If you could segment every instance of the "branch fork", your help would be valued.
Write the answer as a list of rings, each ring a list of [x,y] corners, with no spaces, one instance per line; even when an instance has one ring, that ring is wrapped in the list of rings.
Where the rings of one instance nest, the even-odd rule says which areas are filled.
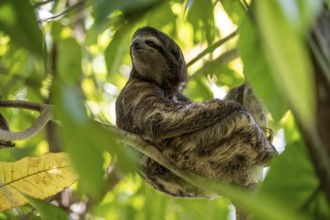
[[[28,128],[22,131],[18,132],[11,132],[8,126],[8,129],[4,129],[3,125],[0,129],[0,141],[3,142],[8,143],[15,140],[22,140],[27,139],[33,136],[37,133],[51,120],[53,120],[52,105],[44,104],[40,104],[26,101],[14,100],[0,100],[0,107],[5,107],[25,109],[36,111],[40,113],[40,114],[34,123]]]

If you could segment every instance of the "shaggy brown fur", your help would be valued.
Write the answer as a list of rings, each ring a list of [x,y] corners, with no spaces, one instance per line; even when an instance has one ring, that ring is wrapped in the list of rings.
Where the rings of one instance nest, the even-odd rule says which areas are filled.
[[[227,99],[223,100],[216,99],[202,102],[192,102],[181,93],[185,86],[187,77],[187,70],[183,55],[177,44],[165,34],[151,27],[145,27],[136,31],[133,37],[130,54],[132,59],[133,67],[128,81],[118,97],[116,104],[117,126],[122,129],[138,135],[156,147],[171,163],[184,170],[206,177],[217,179],[222,182],[244,185],[251,183],[250,173],[254,166],[265,164],[274,155],[275,151],[262,130],[258,126],[253,117],[246,108],[237,102],[241,98],[231,95],[236,101]],[[201,190],[191,185],[151,159],[141,155],[141,174],[145,180],[158,190],[174,196],[183,197],[201,197],[205,196]]]

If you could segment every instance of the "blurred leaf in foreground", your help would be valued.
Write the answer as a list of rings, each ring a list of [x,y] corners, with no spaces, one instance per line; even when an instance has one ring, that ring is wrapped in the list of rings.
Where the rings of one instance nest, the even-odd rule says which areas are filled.
[[[42,219],[53,220],[63,220],[67,219],[68,220],[70,219],[68,215],[67,215],[65,211],[58,207],[50,204],[47,202],[41,200],[35,199],[31,197],[26,195],[26,198],[31,205],[37,209]]]
[[[100,23],[104,22],[107,17],[108,16],[113,12],[116,10],[120,10],[124,12],[125,13],[131,13],[135,11],[142,10],[152,6],[162,1],[163,0],[137,0],[133,1],[129,0],[114,0],[110,1],[104,0],[94,0],[96,5],[95,9],[96,11],[96,23]]]
[[[277,87],[274,81],[275,76],[272,75],[272,71],[263,48],[259,41],[257,37],[257,33],[250,20],[247,16],[242,22],[240,28],[240,36],[238,45],[240,54],[242,58],[244,65],[244,72],[248,80],[251,84],[259,96],[263,101],[272,115],[275,120],[278,121],[282,118],[284,114],[288,109],[285,98],[282,96],[285,94],[284,91],[279,91],[279,87]]]
[[[120,139],[112,132],[103,128],[99,125],[88,118],[87,112],[82,99],[79,93],[79,90],[72,85],[68,85],[67,83],[62,82],[56,84],[55,92],[53,93],[57,94],[55,101],[56,105],[55,106],[57,117],[61,122],[61,137],[63,138],[65,149],[69,154],[74,166],[79,174],[79,184],[81,184],[83,191],[87,193],[90,196],[97,199],[101,198],[105,185],[104,177],[105,173],[104,164],[105,166],[104,152],[109,152],[111,156],[111,163],[115,157],[115,155],[118,156],[117,163],[124,172],[134,169],[130,152],[121,150]]]
[[[76,39],[72,38],[68,38],[58,42],[58,52],[57,61],[58,59],[57,65],[59,74],[64,78],[73,83],[77,81],[82,73],[82,69],[81,65],[82,59],[81,48]]]
[[[305,127],[311,127],[315,121],[315,96],[314,79],[312,73],[312,68],[304,38],[307,33],[301,32],[301,24],[293,21],[301,20],[299,18],[299,7],[295,3],[289,4],[291,7],[280,7],[286,4],[280,4],[281,1],[271,0],[269,1],[256,1],[256,12],[258,24],[265,47],[267,49],[268,61],[273,71],[272,72],[278,88],[283,88],[284,93],[293,110]],[[298,12],[298,18],[295,18],[292,22],[292,12]]]
[[[91,134],[92,129],[90,126],[90,121],[88,118],[85,107],[78,91],[74,86],[62,82],[57,84],[54,93],[58,95],[55,98],[55,108],[57,117],[61,122],[60,134],[63,140],[65,152],[68,152],[75,168],[77,171],[80,178],[79,182],[81,185],[84,191],[94,198],[100,198],[102,189],[104,188],[103,153],[99,146],[101,144],[99,139]]]
[[[20,46],[24,47],[36,55],[42,57],[43,53],[43,37],[37,21],[35,13],[31,5],[28,0],[2,0],[0,4],[0,30],[4,30],[10,37],[14,42]]]

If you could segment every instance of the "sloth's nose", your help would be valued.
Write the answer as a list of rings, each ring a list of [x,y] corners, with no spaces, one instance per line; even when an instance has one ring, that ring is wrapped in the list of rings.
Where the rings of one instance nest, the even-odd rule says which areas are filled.
[[[136,47],[140,47],[144,45],[144,41],[141,39],[136,39],[132,42],[131,46]]]

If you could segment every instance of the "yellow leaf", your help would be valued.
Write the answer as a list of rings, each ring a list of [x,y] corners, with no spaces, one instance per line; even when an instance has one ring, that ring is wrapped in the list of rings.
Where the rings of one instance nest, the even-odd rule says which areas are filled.
[[[15,162],[0,162],[0,211],[16,207],[17,206],[23,205],[28,202],[22,194],[28,195],[34,198],[44,199],[53,195],[61,191],[65,188],[73,184],[78,178],[74,171],[72,166],[66,153],[50,153],[35,157],[27,157]]]

